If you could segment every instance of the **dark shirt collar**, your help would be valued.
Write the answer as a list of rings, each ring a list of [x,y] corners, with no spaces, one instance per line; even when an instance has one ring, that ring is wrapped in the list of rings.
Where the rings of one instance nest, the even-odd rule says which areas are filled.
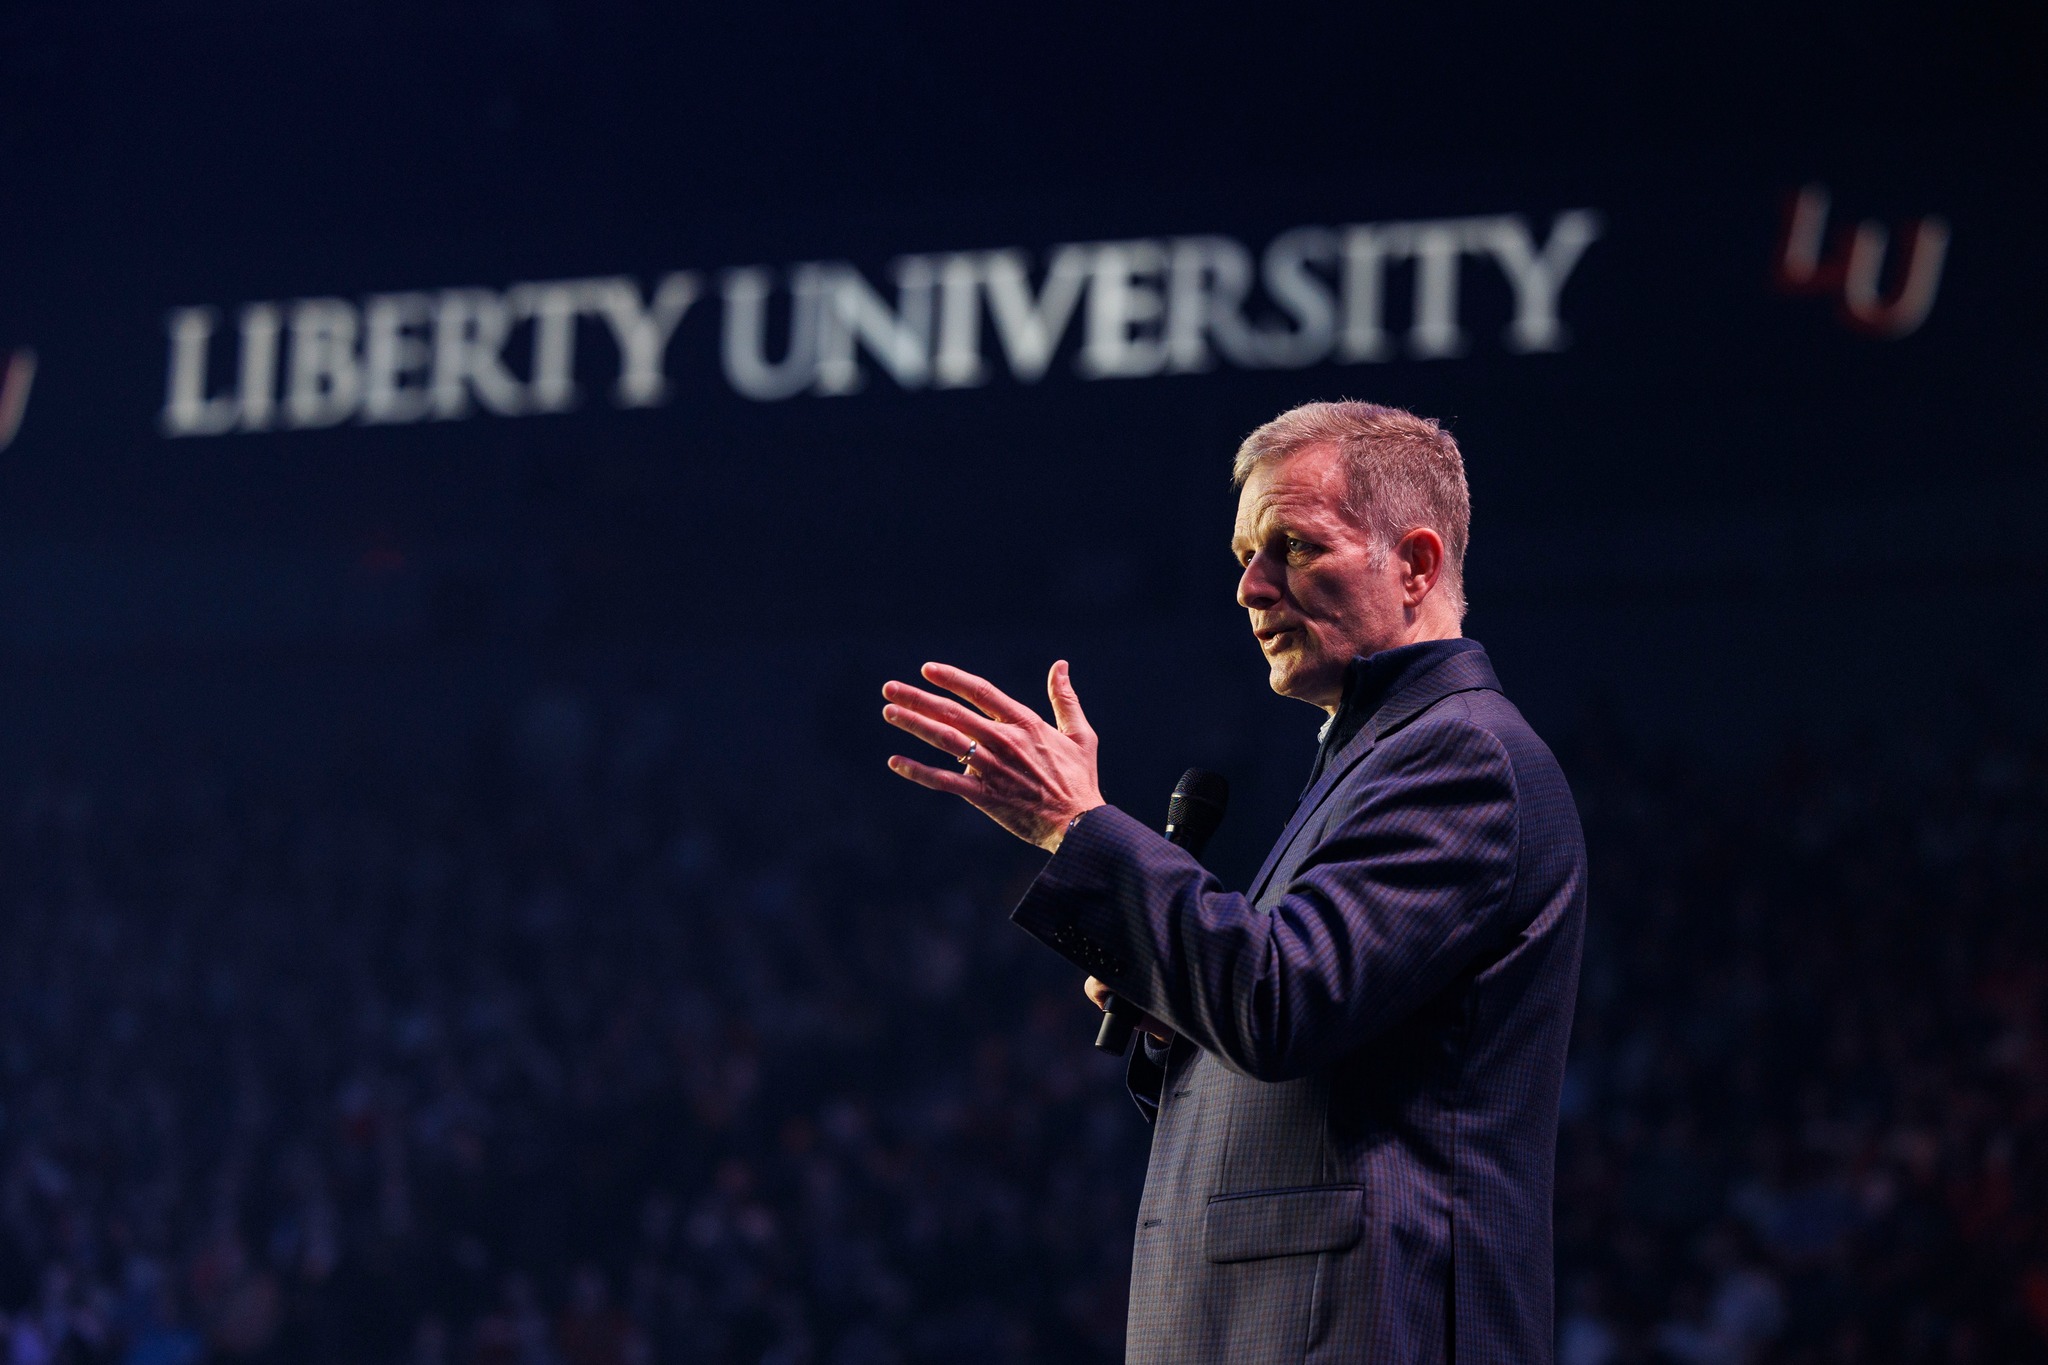
[[[1420,642],[1354,658],[1347,667],[1340,706],[1321,731],[1321,741],[1310,778],[1310,787],[1320,778],[1328,763],[1356,737],[1404,681],[1420,675],[1453,655],[1480,649],[1478,642],[1463,637]]]

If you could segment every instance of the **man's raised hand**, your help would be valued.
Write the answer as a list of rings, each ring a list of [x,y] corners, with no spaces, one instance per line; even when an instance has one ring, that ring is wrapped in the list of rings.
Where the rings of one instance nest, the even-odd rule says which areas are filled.
[[[962,797],[1020,838],[1055,852],[1075,816],[1102,805],[1097,776],[1097,739],[1074,692],[1066,660],[1053,664],[1047,684],[1055,725],[985,680],[947,664],[927,663],[921,677],[970,704],[894,680],[884,685],[884,718],[891,724],[938,749],[956,762],[968,758],[963,770],[935,767],[899,755],[889,758],[890,770],[920,785]]]

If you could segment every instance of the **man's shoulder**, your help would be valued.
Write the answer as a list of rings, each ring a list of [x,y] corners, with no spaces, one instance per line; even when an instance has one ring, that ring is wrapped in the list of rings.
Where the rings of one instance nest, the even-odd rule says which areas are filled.
[[[1503,856],[1532,838],[1546,849],[1545,866],[1555,863],[1561,877],[1583,862],[1583,838],[1576,803],[1560,763],[1515,706],[1498,691],[1477,689],[1446,695],[1376,743],[1347,777],[1346,790],[1334,794],[1337,813],[1348,810],[1370,823],[1399,810],[1435,829],[1472,831],[1476,827],[1504,829]],[[1479,844],[1460,838],[1466,856]],[[1333,812],[1333,821],[1348,818]]]
[[[1503,741],[1527,739],[1541,743],[1518,707],[1496,688],[1473,688],[1444,696],[1410,722],[1410,728],[1472,729],[1486,732]]]
[[[1517,790],[1529,786],[1547,789],[1562,782],[1561,770],[1552,752],[1514,704],[1495,688],[1475,688],[1444,695],[1410,718],[1396,730],[1380,738],[1361,766],[1366,772],[1446,766],[1472,771],[1492,769],[1508,774]]]

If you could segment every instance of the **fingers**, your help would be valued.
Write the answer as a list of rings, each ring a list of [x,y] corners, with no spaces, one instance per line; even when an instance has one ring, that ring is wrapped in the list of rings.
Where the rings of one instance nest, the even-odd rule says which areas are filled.
[[[953,753],[965,752],[967,739],[979,740],[985,748],[1001,743],[1009,727],[949,698],[898,682],[891,682],[883,688],[884,699],[894,704],[893,709],[921,717],[926,723],[949,727],[965,737]],[[884,716],[893,724],[899,724],[890,707],[885,707]]]
[[[906,707],[895,705],[884,706],[883,716],[888,723],[929,744],[956,760],[972,751],[974,738]]]
[[[977,780],[963,772],[933,767],[899,755],[890,757],[888,764],[891,771],[923,787],[971,799],[982,794],[982,788]]]
[[[1071,680],[1070,666],[1067,661],[1061,660],[1054,663],[1048,675],[1047,689],[1056,725],[1063,734],[1076,738],[1092,733]]]
[[[1009,697],[993,684],[975,675],[946,664],[932,662],[926,664],[920,672],[925,679],[964,698],[992,719],[1012,723],[1040,719],[1031,709]]]

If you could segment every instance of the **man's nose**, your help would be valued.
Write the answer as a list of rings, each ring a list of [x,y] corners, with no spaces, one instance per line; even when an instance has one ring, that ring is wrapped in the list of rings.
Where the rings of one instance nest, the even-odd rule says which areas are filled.
[[[1246,564],[1238,585],[1237,602],[1246,609],[1263,609],[1276,604],[1280,599],[1279,586],[1268,555],[1262,552],[1256,555]]]

